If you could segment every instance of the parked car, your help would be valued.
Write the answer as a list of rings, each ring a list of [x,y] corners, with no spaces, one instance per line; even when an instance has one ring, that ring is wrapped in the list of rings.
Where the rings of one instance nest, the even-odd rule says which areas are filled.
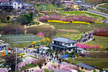
[[[50,49],[47,47],[42,47],[39,49],[39,53],[47,53],[47,49],[48,50]]]

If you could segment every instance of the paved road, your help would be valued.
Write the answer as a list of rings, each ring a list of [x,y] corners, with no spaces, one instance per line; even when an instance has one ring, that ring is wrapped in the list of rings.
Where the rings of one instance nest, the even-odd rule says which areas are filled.
[[[106,17],[107,19],[103,21],[104,23],[108,24],[108,14],[96,11],[90,10],[86,11],[88,12],[100,15]]]

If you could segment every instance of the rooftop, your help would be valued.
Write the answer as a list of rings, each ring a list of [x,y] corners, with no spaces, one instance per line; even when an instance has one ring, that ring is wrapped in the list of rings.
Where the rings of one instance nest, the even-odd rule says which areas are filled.
[[[0,6],[13,6],[11,4],[7,4],[3,3],[5,4],[0,4]]]
[[[23,3],[23,1],[21,0],[14,0],[19,3]]]
[[[10,0],[0,0],[0,2],[8,2],[12,0]]]
[[[67,43],[76,43],[77,41],[66,38],[62,37],[58,37],[51,40],[56,41]]]
[[[97,68],[92,66],[82,63],[78,63],[77,65],[81,67],[85,68],[89,70],[91,70]]]
[[[25,3],[23,3],[23,6],[27,6],[32,7],[33,5]]]

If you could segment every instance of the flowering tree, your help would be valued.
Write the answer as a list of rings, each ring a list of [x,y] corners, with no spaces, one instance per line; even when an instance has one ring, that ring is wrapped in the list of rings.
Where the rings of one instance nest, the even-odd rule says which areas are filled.
[[[87,49],[99,49],[99,46],[97,44],[96,46],[92,45],[85,44],[77,43],[76,46],[80,48]]]
[[[62,17],[55,15],[49,15],[51,16],[44,15],[46,16],[41,16],[39,19],[39,21],[46,22],[49,20],[58,20],[71,22],[74,21],[79,21],[90,22],[94,22],[96,20],[93,18],[81,15],[76,15],[68,17],[69,16],[65,17],[67,16],[63,17]]]
[[[45,35],[41,32],[37,33],[37,35],[43,37]]]
[[[0,68],[0,72],[8,72],[8,69],[6,68]]]

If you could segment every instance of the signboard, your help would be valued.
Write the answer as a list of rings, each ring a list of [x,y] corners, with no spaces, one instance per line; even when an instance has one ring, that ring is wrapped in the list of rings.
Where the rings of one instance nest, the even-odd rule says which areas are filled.
[[[68,58],[70,56],[67,54],[63,55],[61,55],[61,58]]]

